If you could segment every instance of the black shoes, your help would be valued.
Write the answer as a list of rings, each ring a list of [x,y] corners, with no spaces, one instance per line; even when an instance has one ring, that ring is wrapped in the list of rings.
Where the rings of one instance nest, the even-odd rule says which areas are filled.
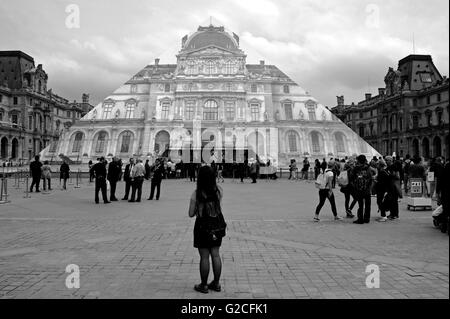
[[[213,281],[211,283],[207,285],[208,289],[218,292],[222,291],[221,290],[221,286],[220,284]]]
[[[147,200],[152,200],[154,199],[149,197]]]
[[[357,220],[352,223],[356,224],[364,224],[364,221],[360,220]]]
[[[128,198],[124,198],[126,197],[122,198],[122,200],[128,200]]]
[[[128,202],[135,202],[135,200],[128,200]]]
[[[104,204],[108,204],[112,202],[109,201],[105,201]]]
[[[209,292],[208,287],[208,285],[199,284],[194,286],[194,290],[199,291],[197,292],[205,293],[205,294]]]
[[[118,201],[118,199],[116,198],[111,198],[110,201]]]

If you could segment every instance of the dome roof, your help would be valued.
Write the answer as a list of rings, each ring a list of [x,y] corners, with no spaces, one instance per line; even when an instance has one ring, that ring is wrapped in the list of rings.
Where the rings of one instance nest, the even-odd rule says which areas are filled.
[[[192,50],[197,49],[208,46],[213,45],[229,50],[238,50],[238,45],[236,40],[230,35],[225,31],[223,27],[215,27],[211,25],[208,27],[199,27],[197,32],[195,33],[187,39],[183,46],[183,50]]]

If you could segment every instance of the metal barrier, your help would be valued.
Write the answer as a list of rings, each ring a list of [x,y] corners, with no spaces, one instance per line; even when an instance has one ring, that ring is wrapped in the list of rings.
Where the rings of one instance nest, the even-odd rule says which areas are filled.
[[[81,178],[81,171],[79,168],[76,174],[76,186],[75,184],[74,188],[80,188]]]
[[[23,198],[30,198],[31,196],[29,194],[29,174],[26,174],[25,177],[25,192],[24,192],[25,194]]]
[[[3,175],[1,180],[0,195],[0,204],[5,204],[10,202],[8,199],[8,194],[7,183],[8,179]]]

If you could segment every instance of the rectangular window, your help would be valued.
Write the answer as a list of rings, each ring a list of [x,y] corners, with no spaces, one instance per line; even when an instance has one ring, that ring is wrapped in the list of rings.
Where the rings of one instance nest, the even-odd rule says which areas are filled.
[[[441,95],[439,92],[437,95],[437,102],[441,102]]]
[[[260,105],[258,104],[252,104],[250,105],[251,111],[251,120],[254,121],[259,121],[260,109]]]
[[[413,129],[415,129],[419,127],[419,117],[418,115],[414,115],[413,118]]]
[[[13,104],[16,105],[18,104],[18,98],[17,97],[13,97]]]
[[[195,107],[195,103],[192,101],[187,101],[185,107],[185,119],[188,120],[193,120],[194,118]]]
[[[165,84],[164,87],[164,92],[170,92],[170,84]]]
[[[70,118],[71,116],[71,112],[69,111],[67,111],[67,117]]]
[[[103,119],[108,119],[111,113],[112,109],[112,105],[110,104],[105,104],[104,106],[103,115]]]
[[[426,99],[427,106],[428,105],[431,103],[430,96],[427,96]]]
[[[33,117],[31,116],[29,116],[28,119],[29,123],[28,121],[28,126],[29,130],[32,130]]]
[[[131,93],[133,94],[137,92],[137,85],[133,84],[132,84],[130,88]]]
[[[134,117],[135,104],[133,103],[127,103],[126,106],[126,113],[125,118],[129,119]]]
[[[161,106],[161,119],[168,119],[169,115],[169,102],[163,102]]]
[[[441,111],[437,113],[437,120],[438,120],[437,124],[439,125],[443,124],[442,118],[443,112]]]
[[[0,122],[3,121],[3,112],[0,112]]]
[[[284,85],[283,88],[283,92],[286,93],[290,93],[290,90],[289,85]]]
[[[3,98],[2,94],[1,96],[0,94],[0,104],[2,102]]]
[[[432,81],[431,74],[427,72],[423,72],[425,73],[420,73],[420,78],[423,83],[432,83]]]
[[[251,84],[251,91],[252,93],[256,93],[257,91],[257,85],[255,84]]]
[[[293,120],[292,104],[290,103],[285,103],[284,105],[286,120]]]
[[[235,103],[231,102],[227,102],[226,105],[226,120],[229,121],[233,121],[235,118]]]
[[[308,111],[309,117],[310,120],[314,121],[316,120],[316,116],[315,107],[308,107]]]

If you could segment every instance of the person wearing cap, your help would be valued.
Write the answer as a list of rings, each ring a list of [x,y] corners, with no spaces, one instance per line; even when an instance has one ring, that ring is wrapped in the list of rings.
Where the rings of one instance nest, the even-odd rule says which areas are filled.
[[[353,223],[358,224],[370,223],[371,205],[371,188],[373,180],[372,172],[367,162],[366,156],[362,154],[357,157],[355,167],[351,172],[349,178],[349,182],[352,186],[353,196],[357,199],[358,203],[358,207],[357,218]]]
[[[99,158],[99,162],[95,164],[92,168],[92,172],[95,178],[95,203],[99,205],[99,191],[101,190],[104,203],[106,204],[110,203],[107,198],[107,186],[106,181],[107,175],[106,162],[104,157]]]

